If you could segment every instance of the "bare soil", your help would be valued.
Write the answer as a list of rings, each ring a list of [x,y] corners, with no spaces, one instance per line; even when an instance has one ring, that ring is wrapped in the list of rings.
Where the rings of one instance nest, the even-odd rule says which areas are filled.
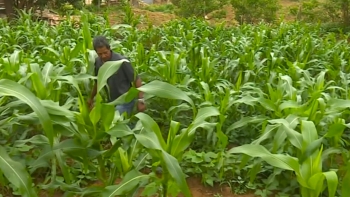
[[[215,195],[225,197],[255,197],[254,193],[250,193],[241,195],[233,194],[230,187],[228,185],[224,185],[218,186],[220,185],[216,185],[213,187],[206,187],[202,184],[200,179],[193,177],[191,177],[187,179],[187,182],[193,196],[194,197],[214,197]]]
[[[187,182],[193,197],[217,197],[215,196],[222,197],[256,197],[253,192],[252,192],[245,194],[239,195],[237,194],[233,194],[230,187],[226,185],[216,185],[213,187],[208,187],[204,186],[201,182],[201,179],[196,177],[188,177]],[[61,197],[63,196],[63,192],[59,191],[56,192],[52,195],[51,195],[44,191],[41,191],[39,195],[41,197]],[[180,194],[176,197],[184,197],[184,196]],[[96,183],[92,185],[101,185],[98,183]],[[119,180],[120,181],[116,181],[116,184],[121,181]],[[8,197],[12,197],[9,194]],[[141,192],[138,192],[141,194],[142,190]]]

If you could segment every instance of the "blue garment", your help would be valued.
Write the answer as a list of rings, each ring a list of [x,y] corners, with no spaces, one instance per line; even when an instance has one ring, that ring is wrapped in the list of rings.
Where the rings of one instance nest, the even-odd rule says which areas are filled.
[[[136,103],[136,99],[132,100],[131,102],[123,104],[117,105],[115,109],[118,110],[121,115],[126,112],[127,119],[128,118],[130,118],[134,109],[135,103]]]
[[[119,111],[120,115],[123,115],[126,111],[126,118],[130,118],[133,112],[136,101],[136,99],[132,100],[132,101],[128,103],[122,104],[116,106],[115,109]],[[128,125],[130,129],[131,129],[135,128],[136,124],[137,123],[130,122],[126,125]]]

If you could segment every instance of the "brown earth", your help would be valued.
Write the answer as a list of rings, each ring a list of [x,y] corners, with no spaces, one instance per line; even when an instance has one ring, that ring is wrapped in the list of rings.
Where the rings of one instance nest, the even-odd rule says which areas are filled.
[[[192,193],[193,197],[213,197],[216,195],[222,197],[253,197],[257,196],[252,193],[245,194],[241,195],[233,194],[230,187],[228,185],[224,185],[211,187],[204,187],[199,178],[191,177],[187,179],[187,181],[188,185]]]
[[[191,177],[187,179],[187,182],[193,197],[257,197],[252,192],[245,194],[240,195],[236,194],[233,194],[230,187],[226,185],[216,185],[213,187],[208,187],[204,186],[201,182],[201,179],[196,177]],[[39,195],[41,197],[62,197],[64,193],[57,191],[54,195],[50,195],[46,192],[45,191],[41,191]],[[184,197],[181,193],[178,197]],[[98,185],[100,184],[96,183],[92,185]],[[139,192],[140,193],[143,191]],[[10,197],[12,196],[7,196]]]

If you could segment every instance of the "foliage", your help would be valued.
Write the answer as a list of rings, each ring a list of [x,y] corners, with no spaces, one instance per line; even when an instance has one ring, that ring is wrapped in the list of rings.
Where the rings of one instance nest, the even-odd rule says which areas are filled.
[[[295,16],[297,20],[307,22],[315,22],[330,23],[337,24],[342,23],[345,25],[349,24],[350,19],[349,12],[350,7],[348,0],[328,0],[324,1],[316,0],[304,0],[300,1],[300,5],[290,7],[290,13]]]
[[[144,9],[154,12],[157,12],[172,13],[174,12],[174,5],[172,4],[161,4],[159,5],[155,4],[151,4],[153,5],[145,6]]]
[[[221,8],[226,4],[226,0],[194,0],[190,1],[186,0],[180,0],[172,3],[176,6],[177,6],[178,10],[175,12],[180,16],[185,17],[189,17],[193,16],[202,17],[207,14],[215,10],[217,10]]]
[[[102,196],[132,196],[144,188],[143,195],[175,196],[180,193],[191,196],[186,180],[186,175],[202,175],[203,182],[214,187],[216,183],[228,183],[239,192],[254,189],[262,195],[277,191],[285,196],[317,197],[326,193],[330,196],[349,196],[348,183],[350,183],[349,124],[349,63],[350,48],[347,42],[347,35],[329,33],[318,26],[298,23],[288,24],[283,23],[273,26],[262,23],[255,26],[244,24],[239,27],[226,28],[222,25],[212,26],[201,20],[195,19],[175,20],[161,27],[149,26],[145,31],[134,28],[139,21],[130,12],[129,8],[125,6],[124,24],[110,26],[105,18],[82,12],[80,24],[68,19],[56,26],[49,26],[46,22],[30,20],[30,15],[24,13],[11,25],[1,19],[0,68],[0,177],[1,191],[9,191],[20,196],[35,196],[41,189],[52,193],[58,188],[67,195]],[[118,70],[121,60],[104,64],[97,77],[92,76],[95,53],[92,49],[92,36],[103,34],[111,40],[112,49],[129,57],[133,65],[144,81],[144,85],[138,88],[134,87],[120,98],[110,103],[106,102],[104,88],[108,77]],[[144,91],[148,110],[126,119],[114,110],[113,106],[132,99],[140,91]],[[86,103],[94,80],[98,81],[98,92],[94,108],[90,112]],[[129,128],[129,122],[137,122],[134,128]],[[164,171],[159,175],[159,166]]]
[[[276,14],[279,8],[279,1],[277,0],[231,0],[231,3],[235,11],[235,18],[240,24],[247,23],[254,23],[259,22],[263,20],[266,22],[273,22],[276,18]]]
[[[325,4],[329,7],[335,7],[339,8],[336,10],[342,14],[342,21],[347,25],[349,25],[350,23],[350,16],[349,12],[350,6],[350,1],[348,0],[329,0],[328,4]]]
[[[294,6],[290,8],[290,10],[291,14],[295,16],[297,21],[310,22],[331,22],[329,21],[335,22],[339,21],[339,10],[340,9],[336,8],[336,4],[328,2],[329,1],[323,2],[321,2],[317,0],[303,0],[305,1],[301,1],[300,5]]]
[[[83,6],[83,0],[15,0],[14,2],[14,6],[18,9],[25,9],[23,8],[29,9],[33,7],[34,6],[38,6],[39,8],[43,8],[47,6],[51,6],[54,8],[59,8],[67,3],[74,6],[77,9],[81,9]]]

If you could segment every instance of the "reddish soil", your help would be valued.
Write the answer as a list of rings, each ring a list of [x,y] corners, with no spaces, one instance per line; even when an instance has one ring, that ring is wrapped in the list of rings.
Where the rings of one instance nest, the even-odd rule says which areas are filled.
[[[216,197],[217,194],[217,197],[256,197],[256,195],[255,195],[251,192],[247,194],[240,195],[234,194],[231,191],[230,187],[226,186],[228,185],[223,185],[219,186],[219,185],[212,187],[207,187],[202,184],[200,178],[192,177],[191,177],[186,180],[191,191],[193,197]],[[62,197],[64,193],[57,191],[53,196],[44,191],[41,191],[39,195],[41,197]],[[101,185],[98,183],[96,183],[92,185]],[[183,197],[183,195],[178,195],[178,197]],[[117,183],[121,181],[120,180],[115,182]],[[142,191],[138,192],[141,193]]]
[[[193,197],[214,197],[215,195],[225,197],[254,197],[256,196],[252,193],[242,195],[238,195],[234,194],[231,192],[231,188],[227,185],[216,186],[212,187],[206,187],[202,184],[200,179],[192,177],[191,177],[187,179],[187,181],[188,185],[192,193]]]

